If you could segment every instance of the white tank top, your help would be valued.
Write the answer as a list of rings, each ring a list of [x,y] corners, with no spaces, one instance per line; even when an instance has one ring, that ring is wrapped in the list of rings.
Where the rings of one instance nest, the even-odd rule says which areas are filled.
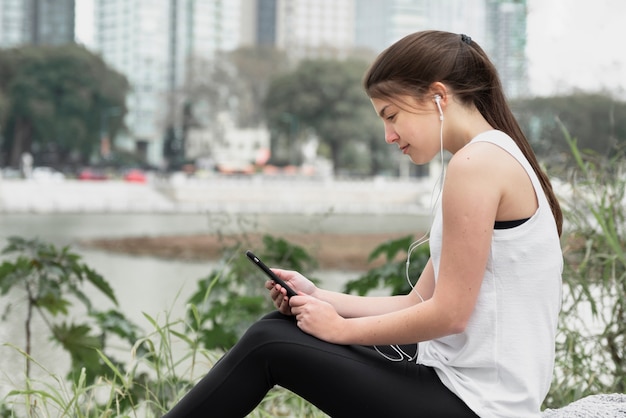
[[[539,417],[541,405],[550,387],[554,363],[555,337],[561,300],[562,251],[555,221],[539,180],[521,151],[508,135],[494,130],[479,135],[469,143],[482,141],[495,144],[510,153],[524,168],[532,181],[539,204],[538,210],[528,221],[514,228],[494,230],[488,262],[476,305],[465,332],[421,343],[417,362],[433,367],[444,384],[481,417]],[[430,248],[436,279],[438,275],[441,252],[442,230],[442,213],[439,207],[431,229]]]

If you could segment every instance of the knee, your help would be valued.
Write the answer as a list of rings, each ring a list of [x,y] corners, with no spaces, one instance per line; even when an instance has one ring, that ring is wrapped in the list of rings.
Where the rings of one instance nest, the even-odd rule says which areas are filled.
[[[284,315],[279,312],[279,311],[275,310],[263,316],[259,321],[270,320],[284,320],[286,321],[293,320],[293,317]]]
[[[264,316],[258,321],[251,325],[241,338],[240,343],[250,347],[259,346],[271,342],[283,341],[289,338],[289,334],[294,331],[300,331],[297,327],[294,317],[282,315],[278,312],[273,312]]]

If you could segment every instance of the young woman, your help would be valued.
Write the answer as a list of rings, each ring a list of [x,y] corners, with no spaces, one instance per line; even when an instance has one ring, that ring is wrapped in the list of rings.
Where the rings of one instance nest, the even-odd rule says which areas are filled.
[[[416,164],[426,164],[446,149],[451,155],[430,233],[431,257],[410,294],[392,297],[361,297],[322,290],[296,271],[274,270],[298,295],[287,299],[285,289],[271,281],[266,284],[278,311],[259,320],[166,417],[242,417],[252,410],[275,384],[282,386],[305,398],[333,417],[539,417],[541,404],[549,388],[553,368],[556,325],[560,307],[562,260],[560,238],[562,215],[556,197],[507,104],[495,69],[482,49],[467,36],[436,31],[411,34],[388,48],[377,58],[365,76],[364,87],[384,125],[386,142],[396,146]]]

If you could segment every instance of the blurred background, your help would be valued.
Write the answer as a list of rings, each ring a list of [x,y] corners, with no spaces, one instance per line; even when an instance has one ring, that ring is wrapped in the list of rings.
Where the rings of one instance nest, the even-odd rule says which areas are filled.
[[[404,35],[422,29],[439,29],[468,34],[488,52],[498,69],[512,105],[537,154],[554,176],[559,188],[558,167],[567,166],[569,149],[556,122],[557,116],[578,139],[580,146],[606,156],[626,140],[626,49],[620,45],[621,20],[626,14],[626,2],[611,0],[299,0],[0,0],[0,236],[37,237],[61,245],[79,245],[86,260],[111,280],[128,286],[130,276],[142,283],[147,276],[162,289],[150,310],[168,303],[185,278],[196,279],[207,263],[134,257],[95,249],[81,244],[98,238],[157,237],[250,232],[293,233],[416,233],[427,229],[435,185],[442,170],[438,161],[417,168],[384,142],[382,127],[359,83],[365,70],[377,54]]]
[[[410,166],[383,144],[381,129],[358,83],[368,63],[387,46],[408,33],[425,29],[441,29],[470,35],[490,54],[499,71],[509,98],[515,101],[585,92],[607,94],[607,99],[625,99],[626,49],[619,46],[619,21],[626,13],[623,1],[457,0],[229,0],[0,0],[0,161],[5,179],[14,176],[56,179],[66,176],[87,180],[115,177],[137,182],[147,181],[145,171],[170,174],[176,172],[196,176],[251,173],[329,176],[422,176],[429,170]],[[550,141],[545,115],[525,107],[523,122],[534,142]]]
[[[384,142],[382,126],[360,84],[364,71],[379,52],[403,36],[419,30],[436,29],[468,34],[486,50],[497,67],[515,114],[560,194],[566,190],[563,170],[568,168],[570,151],[557,119],[577,138],[580,147],[610,157],[626,140],[626,55],[622,30],[626,4],[623,0],[199,0],[0,0],[0,241],[15,236],[74,246],[87,264],[104,276],[117,294],[120,308],[134,322],[147,326],[143,313],[154,315],[167,309],[173,317],[184,316],[186,298],[193,292],[197,280],[215,267],[214,260],[185,257],[184,239],[176,257],[159,257],[141,250],[151,237],[166,243],[172,237],[212,236],[246,233],[346,235],[380,234],[417,236],[428,228],[434,192],[442,168],[438,160],[425,167],[415,166]],[[317,271],[325,286],[336,289],[361,273],[356,268]],[[121,240],[139,236],[134,252],[111,251],[89,244],[98,239]],[[45,335],[35,335],[34,358],[55,361]],[[2,323],[0,342],[22,340],[23,329]],[[5,355],[1,369],[9,376],[21,366]],[[364,261],[375,242],[362,239]],[[2,309],[7,313],[12,303],[4,299]]]

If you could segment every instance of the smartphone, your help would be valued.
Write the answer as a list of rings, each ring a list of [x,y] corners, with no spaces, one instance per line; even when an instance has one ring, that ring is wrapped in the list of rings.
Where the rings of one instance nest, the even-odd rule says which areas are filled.
[[[246,254],[250,261],[260,268],[270,279],[277,283],[281,286],[286,289],[287,293],[287,297],[296,296],[297,294],[293,289],[289,287],[286,283],[275,274],[256,256],[252,252],[248,250]]]

